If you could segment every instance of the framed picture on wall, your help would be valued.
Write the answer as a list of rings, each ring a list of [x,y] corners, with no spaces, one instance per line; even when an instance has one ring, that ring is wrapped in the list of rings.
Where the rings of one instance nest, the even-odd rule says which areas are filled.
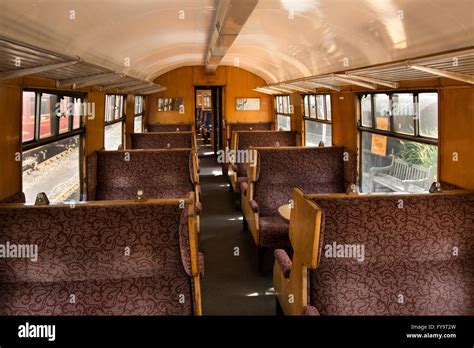
[[[260,109],[260,98],[236,98],[236,110],[241,111],[259,111]]]

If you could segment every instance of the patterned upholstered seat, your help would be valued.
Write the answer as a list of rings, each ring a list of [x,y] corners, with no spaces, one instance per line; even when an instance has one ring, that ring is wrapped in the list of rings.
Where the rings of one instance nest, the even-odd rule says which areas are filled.
[[[154,201],[142,203],[116,202],[79,204],[72,208],[67,204],[55,206],[0,206],[0,243],[32,244],[38,246],[38,258],[36,262],[25,258],[0,258],[0,315],[192,315],[200,312],[200,304],[192,290],[200,291],[198,278],[199,270],[193,269],[190,236],[187,230],[187,210],[179,206],[179,200],[163,202]]]
[[[190,124],[148,124],[147,127],[147,131],[150,132],[183,132],[192,131],[194,125]]]
[[[282,218],[278,212],[278,206],[290,203],[293,188],[297,187],[306,192],[331,193],[344,193],[349,184],[355,182],[356,175],[355,171],[356,155],[341,147],[322,148],[268,149],[258,148],[257,178],[253,183],[253,197],[250,197],[253,212],[258,214],[259,225],[255,231],[258,235],[253,237],[258,245],[272,248],[289,246],[288,231],[288,222]],[[344,161],[345,153],[348,160]]]
[[[131,145],[132,149],[182,149],[195,148],[196,146],[193,132],[165,132],[155,133],[148,132],[150,133],[131,133]]]
[[[255,131],[233,131],[232,149],[242,152],[247,150],[252,147],[297,146],[297,133],[293,131],[267,131],[257,130]],[[236,174],[228,176],[234,191],[239,193],[240,187],[239,183],[247,180],[247,171],[246,167],[249,158],[248,155],[243,159],[236,155],[236,163],[231,167]]]
[[[187,193],[196,191],[191,158],[194,154],[189,150],[172,150],[144,151],[133,150],[129,151],[99,151],[88,157],[88,173],[87,180],[88,200],[102,200],[135,199],[137,195],[137,191],[142,190],[145,198],[174,198],[185,197]]]

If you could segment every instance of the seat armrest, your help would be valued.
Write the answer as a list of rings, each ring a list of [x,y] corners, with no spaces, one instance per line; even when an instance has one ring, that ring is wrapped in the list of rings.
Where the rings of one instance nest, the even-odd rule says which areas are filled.
[[[250,203],[250,208],[251,208],[253,212],[258,214],[259,212],[259,207],[258,203],[254,200],[250,200],[249,205]]]
[[[243,195],[246,196],[247,194],[248,187],[248,183],[246,182],[241,182],[240,184],[240,188]]]
[[[236,173],[238,172],[238,166],[236,164],[232,164],[231,166],[232,170]]]
[[[195,206],[196,214],[199,215],[201,214],[202,210],[202,203],[200,202],[195,202]]]
[[[314,306],[308,305],[303,308],[301,315],[304,316],[320,316],[320,314],[318,310]]]
[[[287,280],[290,276],[292,266],[292,262],[286,252],[282,249],[276,249],[274,252],[275,259],[279,266],[284,276]]]

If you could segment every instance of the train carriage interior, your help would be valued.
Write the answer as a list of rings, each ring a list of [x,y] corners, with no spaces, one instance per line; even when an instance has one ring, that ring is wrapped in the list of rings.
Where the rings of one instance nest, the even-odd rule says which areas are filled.
[[[92,320],[154,319],[162,325],[204,326],[209,319],[216,327],[239,317],[232,325],[263,325],[260,340],[297,340],[290,332],[338,324],[330,319],[358,318],[356,324],[375,318],[405,317],[407,328],[400,328],[406,342],[408,335],[422,333],[416,318],[460,320],[474,317],[474,0],[0,0],[0,321],[19,323],[4,336],[16,338],[8,342],[34,337],[34,327],[22,333],[21,324],[57,321],[58,325],[71,316],[90,329]],[[463,323],[454,332],[439,326],[428,333],[444,343],[459,343],[468,333]],[[317,338],[300,333],[299,339],[318,344]],[[204,317],[176,322],[177,317]],[[304,322],[291,321],[297,317],[307,317]],[[389,337],[399,340],[399,331]]]

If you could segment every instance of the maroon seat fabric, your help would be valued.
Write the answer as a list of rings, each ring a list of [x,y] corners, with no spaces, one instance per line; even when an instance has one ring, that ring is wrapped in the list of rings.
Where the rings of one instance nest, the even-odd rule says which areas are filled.
[[[131,133],[131,143],[132,149],[169,149],[167,148],[182,149],[193,148],[194,145],[193,140],[193,132],[176,132],[174,133]]]
[[[296,141],[297,133],[293,131],[254,131],[240,131],[238,134],[238,145],[236,150],[247,150],[251,147],[264,147],[287,146],[296,146]],[[237,177],[247,177],[247,172],[246,167],[247,163],[240,162],[236,162]]]
[[[310,271],[310,303],[323,315],[474,315],[474,194],[447,195],[443,194],[432,195],[341,198],[318,198],[313,201],[321,208],[323,215],[321,227],[321,250],[318,269]],[[331,245],[364,245],[363,262],[353,257],[331,257]]]
[[[330,147],[324,148],[309,147],[293,149],[258,149],[258,167],[257,180],[254,184],[254,199],[258,205],[260,225],[260,246],[284,248],[290,245],[288,234],[288,222],[282,218],[278,212],[278,207],[289,203],[293,188],[301,188],[304,192],[321,193],[343,193],[351,181],[354,182],[356,176],[355,167],[352,162],[356,162],[356,155],[341,147]],[[343,161],[346,152],[348,161]]]
[[[230,137],[226,140],[228,140],[232,139],[232,133],[235,131],[261,130],[272,130],[273,128],[273,123],[269,122],[246,123],[241,123],[239,122],[237,123],[229,123],[225,126],[229,129],[228,130],[227,136]]]
[[[145,198],[176,198],[185,197],[187,193],[194,190],[191,174],[193,173],[190,158],[193,154],[190,150],[168,150],[154,151],[150,150],[144,151],[133,150],[129,151],[99,151],[88,157],[88,171],[88,200],[110,200],[135,199],[139,190],[143,191]],[[128,153],[129,161],[125,160]]]
[[[147,131],[150,132],[181,132],[192,131],[192,124],[148,124],[147,127]]]
[[[185,241],[180,242],[180,220],[183,209],[177,205],[139,204],[134,205],[119,203],[113,205],[76,205],[73,209],[68,205],[37,207],[32,206],[9,208],[0,206],[0,243],[32,244],[38,246],[38,258],[36,262],[25,258],[0,258],[0,315],[193,315],[192,278],[186,273],[181,256],[190,252],[183,248]],[[72,294],[75,301],[71,302]]]

